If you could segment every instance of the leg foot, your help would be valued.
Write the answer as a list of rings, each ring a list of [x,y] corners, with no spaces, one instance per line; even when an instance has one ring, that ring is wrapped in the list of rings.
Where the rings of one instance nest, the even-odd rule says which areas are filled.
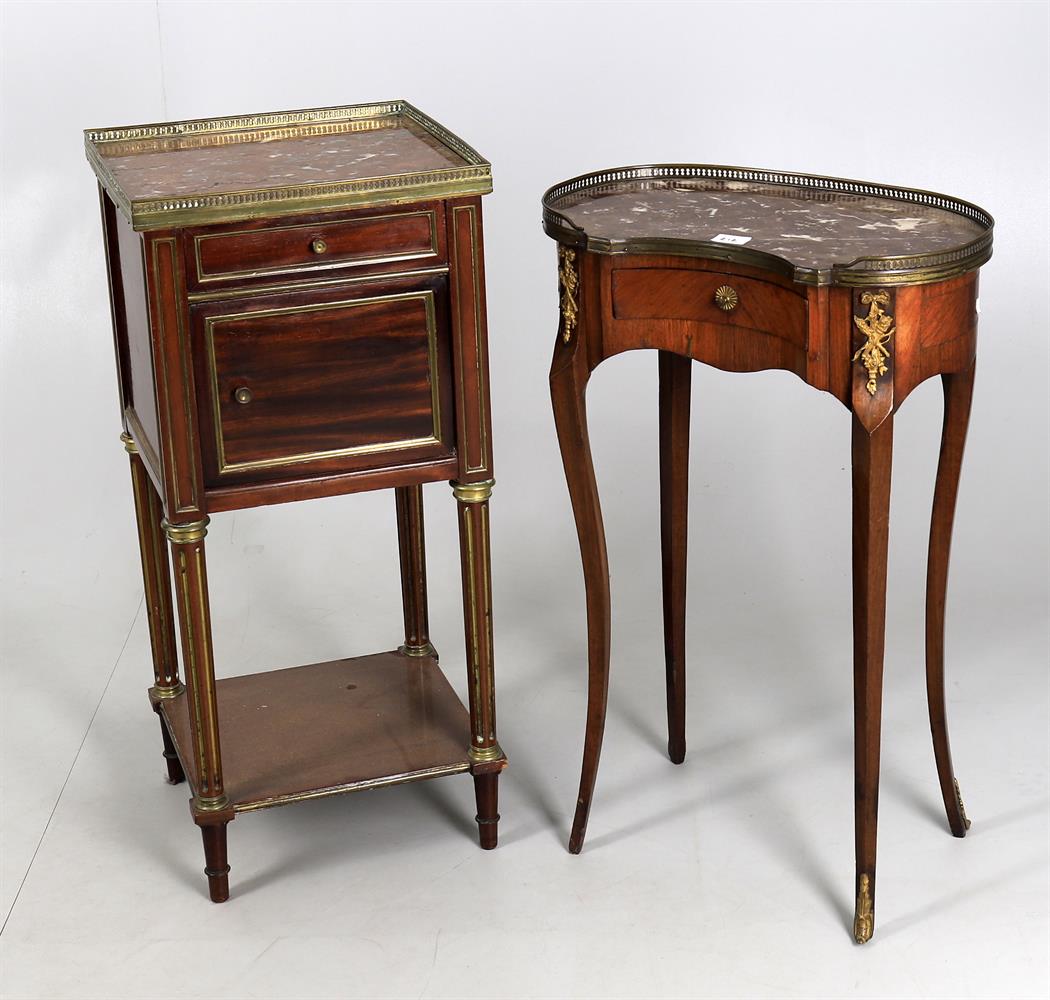
[[[870,940],[873,935],[874,927],[874,886],[873,875],[862,873],[857,876],[857,893],[854,926],[853,932],[856,943],[863,944]]]
[[[486,850],[494,849],[498,842],[498,824],[500,817],[498,811],[498,787],[499,773],[475,774],[474,779],[477,810],[476,820],[478,824],[480,846]]]
[[[219,903],[227,901],[229,897],[229,880],[228,876],[230,869],[227,859],[227,823],[223,822],[216,824],[201,825],[206,864],[204,871],[208,879],[209,893],[212,902]]]

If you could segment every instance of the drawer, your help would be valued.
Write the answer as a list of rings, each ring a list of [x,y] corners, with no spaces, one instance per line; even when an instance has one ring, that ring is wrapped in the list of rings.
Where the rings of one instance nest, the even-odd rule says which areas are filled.
[[[445,458],[454,454],[454,441],[448,329],[447,276],[360,285],[307,296],[286,293],[198,305],[193,310],[194,352],[201,431],[201,449],[207,485],[270,482]]]
[[[423,261],[427,267],[445,261],[443,208],[439,202],[410,208],[316,216],[311,219],[286,219],[276,225],[273,220],[188,231],[188,284],[196,290],[211,289],[227,284],[267,281],[334,276],[349,269],[374,268],[381,265],[403,266],[408,261]]]
[[[672,268],[623,268],[612,271],[611,293],[613,318],[620,320],[675,320],[709,324],[769,335],[789,342],[804,349],[806,345],[807,307],[804,297],[779,285],[757,279],[715,272]]]

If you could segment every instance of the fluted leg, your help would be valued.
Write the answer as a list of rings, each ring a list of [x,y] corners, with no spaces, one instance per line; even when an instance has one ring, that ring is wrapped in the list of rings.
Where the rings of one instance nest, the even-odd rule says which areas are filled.
[[[853,578],[854,636],[855,766],[856,901],[854,936],[858,943],[864,943],[873,935],[883,665],[885,636],[886,577],[892,443],[892,414],[870,435],[855,415],[853,419]]]
[[[493,485],[492,479],[480,483],[452,483],[458,507],[468,671],[468,693],[471,724],[471,743],[468,752],[475,783],[480,846],[486,850],[497,846],[498,832],[497,791],[499,773],[506,762],[496,738],[488,504]]]
[[[685,656],[688,498],[689,425],[692,360],[670,352],[660,351],[659,358],[660,470],[663,607],[668,729],[668,754],[673,763],[682,763],[686,753],[685,726],[686,661]]]
[[[138,448],[129,434],[123,433],[121,439],[129,456],[148,626],[155,682],[150,690],[150,698],[160,720],[163,750],[169,783],[176,784],[186,779],[163,717],[158,708],[160,701],[178,696],[185,690],[179,676],[169,566],[164,536],[161,526],[163,515],[161,502],[140,456]]]
[[[553,408],[564,468],[576,523],[585,580],[588,632],[588,709],[582,771],[573,825],[569,843],[570,852],[579,853],[583,845],[599,762],[607,710],[610,645],[610,602],[608,562],[604,530],[588,435],[585,395],[588,374],[578,357],[560,365],[557,355],[550,377]]]
[[[405,633],[405,641],[400,651],[409,656],[426,656],[435,652],[429,637],[424,521],[422,485],[395,488]]]
[[[233,814],[223,783],[204,544],[208,522],[206,518],[197,522],[178,524],[164,522],[164,530],[170,543],[175,570],[176,594],[180,625],[195,766],[195,793],[190,805],[195,821],[202,828],[206,854],[206,870],[212,902],[224,902],[228,897],[228,867],[226,863],[226,826]]]
[[[926,599],[926,673],[929,714],[937,771],[945,809],[952,834],[962,838],[970,826],[953,769],[946,719],[944,678],[945,603],[951,539],[961,466],[971,407],[975,368],[972,364],[967,371],[942,375],[944,398],[944,419],[931,522]]]

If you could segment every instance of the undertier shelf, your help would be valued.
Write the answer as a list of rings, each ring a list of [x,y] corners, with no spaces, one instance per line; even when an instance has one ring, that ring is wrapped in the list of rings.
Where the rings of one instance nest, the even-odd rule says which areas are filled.
[[[411,657],[394,650],[370,655],[223,679],[217,681],[217,700],[225,790],[235,811],[242,812],[337,794],[468,771],[469,715],[439,668],[435,656]],[[159,703],[187,777],[194,790],[197,785],[187,694]]]

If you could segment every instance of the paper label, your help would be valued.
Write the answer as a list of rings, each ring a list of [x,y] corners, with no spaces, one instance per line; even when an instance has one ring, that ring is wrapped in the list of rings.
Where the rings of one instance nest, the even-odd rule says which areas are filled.
[[[751,241],[752,236],[745,236],[720,233],[711,239],[712,242],[736,245],[742,245]]]

